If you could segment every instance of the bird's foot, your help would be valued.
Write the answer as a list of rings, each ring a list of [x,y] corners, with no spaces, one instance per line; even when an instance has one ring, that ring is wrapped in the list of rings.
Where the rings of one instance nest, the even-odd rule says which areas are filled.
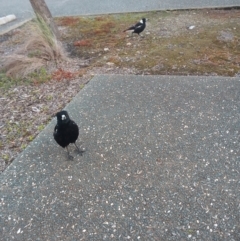
[[[86,150],[81,150],[78,148],[76,148],[76,151],[81,157],[85,151]]]
[[[83,150],[82,150],[78,152],[80,155],[81,157],[85,151]]]
[[[74,157],[73,159],[73,155],[72,157],[69,153],[68,155],[68,159],[69,161],[73,161]]]
[[[73,156],[71,156],[69,151],[68,148],[69,147],[66,147],[68,156],[68,160],[73,160]]]
[[[78,153],[79,154],[82,156],[82,155],[85,151],[86,150],[82,150],[75,144],[77,143],[74,143],[76,147],[76,150]]]

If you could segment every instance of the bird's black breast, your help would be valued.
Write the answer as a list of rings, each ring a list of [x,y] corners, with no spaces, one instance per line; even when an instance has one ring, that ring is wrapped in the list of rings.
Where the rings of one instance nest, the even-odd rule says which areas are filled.
[[[64,148],[70,144],[71,143],[75,143],[76,139],[77,140],[79,133],[79,129],[77,125],[74,121],[70,120],[68,123],[59,125],[58,124],[55,126],[53,135],[55,140],[58,144]]]

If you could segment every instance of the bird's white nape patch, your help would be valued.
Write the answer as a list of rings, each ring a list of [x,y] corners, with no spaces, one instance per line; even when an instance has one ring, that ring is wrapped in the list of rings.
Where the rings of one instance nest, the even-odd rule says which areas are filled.
[[[64,120],[66,119],[66,116],[64,115],[61,116],[63,121]]]
[[[139,21],[142,25],[143,24],[143,20],[142,19]]]

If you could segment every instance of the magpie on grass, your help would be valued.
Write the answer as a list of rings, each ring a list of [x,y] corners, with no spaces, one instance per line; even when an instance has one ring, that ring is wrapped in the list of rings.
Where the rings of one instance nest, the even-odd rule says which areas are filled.
[[[133,33],[137,33],[138,35],[145,29],[146,25],[146,19],[144,18],[142,18],[139,22],[134,25],[123,31],[124,32],[131,30],[133,30],[132,33],[133,35]]]
[[[73,143],[76,147],[80,155],[85,151],[80,150],[78,146],[76,144],[76,140],[78,139],[79,133],[79,129],[77,124],[72,120],[70,118],[67,111],[64,110],[59,112],[56,115],[57,119],[57,123],[54,129],[54,131],[53,135],[56,142],[62,147],[67,149],[67,151],[69,159],[73,159],[73,158],[70,154],[68,149],[68,145],[71,143]]]

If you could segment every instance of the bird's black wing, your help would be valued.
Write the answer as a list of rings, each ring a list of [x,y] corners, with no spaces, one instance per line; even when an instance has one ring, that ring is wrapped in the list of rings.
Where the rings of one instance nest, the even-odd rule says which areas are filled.
[[[58,126],[56,125],[54,129],[54,134],[58,132]]]
[[[124,32],[130,30],[134,30],[135,29],[135,25],[132,26],[128,28],[129,29],[124,30]]]
[[[141,27],[142,27],[143,24],[141,22],[137,22],[139,23],[136,23],[134,27],[135,29]]]
[[[61,134],[61,130],[60,130],[58,125],[56,125],[54,129],[54,131],[53,135],[55,140],[59,145],[63,147],[63,148],[67,146],[67,144],[65,143],[63,135]]]
[[[68,139],[70,143],[75,143],[75,142],[77,139],[79,135],[79,130],[78,126],[75,122],[71,120],[71,121],[68,126],[67,133]]]
[[[124,31],[124,32],[130,30],[135,30],[142,27],[144,25],[140,22],[139,22],[134,25],[125,30]]]

